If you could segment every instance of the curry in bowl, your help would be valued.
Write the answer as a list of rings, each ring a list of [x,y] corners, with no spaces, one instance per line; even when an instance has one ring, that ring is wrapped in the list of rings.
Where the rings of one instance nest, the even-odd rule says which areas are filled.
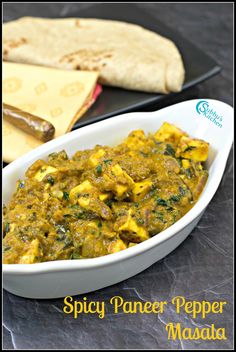
[[[70,160],[65,151],[49,154],[47,161],[38,160],[27,169],[25,180],[19,180],[14,194],[9,204],[3,208],[4,219],[3,224],[3,261],[8,264],[17,263],[29,264],[39,262],[59,260],[91,258],[114,253],[138,244],[161,232],[173,224],[192,208],[200,196],[208,177],[208,173],[203,164],[208,156],[209,144],[202,140],[190,138],[187,134],[175,126],[165,122],[156,133],[147,135],[141,130],[134,131],[119,145],[112,147],[96,145],[93,149],[76,152]]]

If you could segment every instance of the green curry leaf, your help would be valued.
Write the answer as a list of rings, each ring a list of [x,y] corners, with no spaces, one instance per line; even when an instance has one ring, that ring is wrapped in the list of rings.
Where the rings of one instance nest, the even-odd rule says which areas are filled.
[[[97,175],[98,173],[99,175],[102,174],[102,165],[99,164],[96,168]]]
[[[65,191],[63,193],[63,199],[65,200],[69,200],[69,193]]]

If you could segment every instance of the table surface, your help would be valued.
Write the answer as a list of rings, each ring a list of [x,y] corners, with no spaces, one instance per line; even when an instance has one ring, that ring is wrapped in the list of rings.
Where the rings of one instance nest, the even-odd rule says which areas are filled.
[[[89,300],[98,300],[108,303],[112,296],[121,295],[125,300],[144,301],[169,301],[174,297],[179,295],[197,301],[207,300],[211,301],[220,300],[228,302],[222,315],[210,315],[204,320],[200,318],[192,319],[186,314],[177,315],[169,306],[163,315],[149,314],[123,314],[115,315],[108,312],[102,321],[97,316],[82,314],[77,320],[63,314],[63,299],[47,300],[33,300],[21,298],[4,291],[3,304],[3,349],[154,349],[231,349],[233,345],[233,157],[231,151],[223,178],[218,190],[198,225],[186,240],[172,253],[140,274],[118,284],[86,295]],[[163,106],[194,98],[211,98],[221,100],[232,105],[233,95],[233,5],[229,3],[187,4],[175,3],[141,4],[136,5],[149,11],[158,19],[170,25],[191,41],[217,60],[223,69],[221,73],[205,82],[170,99]],[[85,3],[79,4],[52,4],[4,3],[3,8],[4,21],[28,15],[41,16],[72,16],[75,9],[93,6]],[[218,327],[225,327],[227,339],[222,341],[184,340],[168,341],[165,326],[170,322],[181,322],[183,327],[207,327],[214,323]],[[154,110],[156,106],[152,106],[146,110]]]

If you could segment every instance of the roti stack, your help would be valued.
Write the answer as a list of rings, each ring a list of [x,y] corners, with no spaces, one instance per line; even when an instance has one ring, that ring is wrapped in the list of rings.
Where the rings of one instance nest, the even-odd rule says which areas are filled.
[[[162,93],[177,92],[181,90],[184,79],[184,65],[179,51],[172,41],[137,25],[117,21],[93,19],[45,19],[26,17],[3,24],[3,57],[5,61],[33,64],[72,70],[80,70],[97,71],[99,75],[99,83],[134,90],[156,93]]]

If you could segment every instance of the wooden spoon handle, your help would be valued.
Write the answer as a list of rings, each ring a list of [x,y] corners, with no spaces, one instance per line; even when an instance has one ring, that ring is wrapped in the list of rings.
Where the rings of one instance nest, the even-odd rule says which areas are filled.
[[[25,132],[30,134],[41,141],[46,142],[52,139],[55,133],[55,127],[49,122],[41,118],[24,111],[16,107],[3,103],[3,115],[4,119]]]

